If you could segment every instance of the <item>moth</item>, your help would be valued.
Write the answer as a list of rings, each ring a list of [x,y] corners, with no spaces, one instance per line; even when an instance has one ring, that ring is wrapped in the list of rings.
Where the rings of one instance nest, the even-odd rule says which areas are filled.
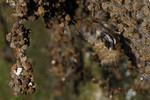
[[[113,67],[117,67],[121,66],[124,55],[125,56],[124,52],[121,48],[122,44],[121,45],[120,39],[115,32],[115,28],[108,24],[96,18],[88,18],[86,19],[80,20],[77,25],[78,25],[80,33],[83,37],[88,43],[92,44],[93,48],[99,57],[101,61],[101,66],[108,68]]]

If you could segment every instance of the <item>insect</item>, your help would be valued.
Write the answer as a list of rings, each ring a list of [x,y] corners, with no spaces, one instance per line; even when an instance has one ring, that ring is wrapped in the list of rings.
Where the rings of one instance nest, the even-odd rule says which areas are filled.
[[[121,50],[121,45],[120,41],[119,36],[117,36],[114,32],[114,28],[112,27],[108,24],[103,22],[98,19],[94,18],[86,19],[84,19],[78,22],[78,24],[77,24],[79,28],[80,32],[84,39],[88,41],[88,43],[92,44],[95,51],[98,55],[101,61],[101,66],[108,67],[106,68],[115,67],[119,67],[124,56],[124,53],[122,49]]]

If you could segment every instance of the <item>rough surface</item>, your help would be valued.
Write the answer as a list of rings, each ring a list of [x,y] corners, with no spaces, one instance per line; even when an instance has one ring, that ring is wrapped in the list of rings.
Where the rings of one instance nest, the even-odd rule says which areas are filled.
[[[58,78],[57,84],[55,86],[55,94],[58,96],[62,95],[63,87],[66,83],[72,81],[73,85],[73,89],[76,94],[80,93],[79,92],[78,86],[82,86],[91,79],[95,83],[99,84],[99,87],[103,88],[104,92],[105,92],[107,97],[112,98],[120,93],[126,94],[126,98],[130,100],[132,96],[136,96],[136,92],[140,91],[148,92],[150,88],[149,84],[150,80],[150,21],[150,4],[149,0],[8,0],[8,2],[14,10],[14,14],[12,14],[16,22],[13,26],[12,30],[7,34],[6,38],[10,43],[10,47],[14,49],[15,53],[16,63],[12,66],[11,73],[11,80],[9,85],[14,88],[14,93],[17,97],[23,94],[32,94],[35,90],[35,85],[33,81],[33,70],[30,64],[27,60],[26,54],[25,52],[30,43],[29,41],[31,30],[24,27],[24,23],[29,21],[33,21],[37,20],[41,16],[43,16],[44,22],[46,24],[46,28],[50,29],[51,33],[49,34],[50,42],[47,47],[52,57],[51,65],[49,70],[50,74]],[[83,61],[86,59],[91,57],[92,62],[96,61],[100,64],[102,72],[98,74],[102,77],[100,84],[94,76],[91,69],[94,65],[90,66],[89,62]]]

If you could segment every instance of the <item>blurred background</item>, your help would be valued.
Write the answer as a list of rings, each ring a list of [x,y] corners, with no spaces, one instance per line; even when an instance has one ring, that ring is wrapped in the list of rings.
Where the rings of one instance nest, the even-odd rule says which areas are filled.
[[[5,3],[5,0],[1,0],[0,3],[0,100],[150,100],[149,93],[149,87],[143,83],[141,87],[145,87],[146,92],[142,90],[134,91],[133,88],[139,81],[138,80],[137,73],[130,73],[128,68],[123,68],[122,71],[123,75],[122,78],[116,78],[119,74],[117,74],[107,71],[103,68],[100,67],[99,63],[94,59],[98,58],[92,56],[92,51],[89,44],[86,44],[84,40],[79,37],[72,43],[65,43],[60,48],[58,44],[56,47],[57,49],[62,48],[61,51],[66,50],[71,51],[70,48],[68,50],[68,45],[72,47],[73,43],[77,49],[82,52],[79,60],[82,64],[76,65],[80,67],[73,75],[68,72],[65,68],[69,68],[69,65],[63,69],[60,71],[58,70],[62,67],[52,67],[52,64],[55,63],[54,57],[60,58],[59,54],[55,53],[55,48],[56,42],[52,41],[53,36],[52,35],[53,31],[49,29],[45,28],[46,26],[42,17],[37,20],[33,22],[28,21],[25,25],[26,28],[30,28],[32,30],[31,35],[30,41],[30,45],[26,53],[28,60],[33,66],[33,71],[35,79],[35,83],[37,84],[36,91],[33,95],[24,95],[17,98],[13,95],[13,89],[8,86],[10,79],[10,74],[11,66],[16,62],[14,57],[13,50],[9,47],[9,43],[6,41],[5,37],[8,32],[10,32],[12,27],[15,22],[12,17],[13,9],[9,5]],[[70,74],[66,77],[68,78],[60,77],[63,76],[66,71]],[[69,28],[71,31],[69,32],[75,31],[74,26],[70,26]],[[73,53],[77,51],[73,49]]]
[[[0,3],[0,100],[78,100],[95,100],[91,98],[95,95],[99,95],[97,94],[93,94],[92,91],[98,91],[102,92],[101,90],[97,90],[98,85],[92,85],[95,84],[91,81],[87,82],[89,83],[84,85],[81,85],[79,90],[77,91],[81,91],[80,94],[74,92],[72,82],[68,82],[64,85],[62,85],[63,89],[56,89],[60,87],[56,86],[57,82],[58,84],[58,78],[50,74],[50,70],[52,57],[51,58],[50,52],[47,48],[50,43],[50,30],[45,28],[45,25],[43,19],[39,18],[39,19],[33,22],[27,22],[25,26],[28,28],[32,29],[31,39],[30,40],[31,42],[27,52],[28,61],[32,64],[34,71],[35,78],[35,82],[37,85],[36,91],[34,94],[30,95],[24,95],[18,98],[15,97],[12,93],[13,93],[13,89],[8,85],[10,80],[10,74],[11,66],[15,63],[15,59],[13,56],[13,50],[9,47],[9,43],[6,41],[5,37],[8,32],[10,32],[12,27],[15,22],[11,15],[13,13],[13,9],[7,3],[6,5],[5,0],[1,0]],[[95,65],[97,64],[98,66],[97,62]]]
[[[6,41],[5,36],[7,33],[11,31],[11,28],[12,26],[15,22],[11,16],[11,15],[13,12],[12,8],[7,4],[6,5],[5,0],[1,0],[0,3],[0,76],[0,100],[53,100],[54,98],[58,99],[57,98],[54,94],[54,83],[55,79],[52,77],[48,71],[51,63],[50,62],[51,56],[50,58],[49,52],[45,48],[48,43],[49,39],[48,35],[50,31],[45,28],[45,25],[41,19],[38,20],[33,23],[27,23],[27,27],[33,28],[32,29],[32,38],[30,46],[28,49],[27,54],[30,62],[32,62],[34,70],[35,78],[35,80],[37,84],[37,90],[33,95],[23,96],[17,98],[12,95],[13,89],[12,89],[8,86],[10,79],[10,71],[11,67],[15,61],[14,57],[13,56],[13,51],[9,46],[8,42]],[[41,29],[42,31],[42,36],[41,33]]]

